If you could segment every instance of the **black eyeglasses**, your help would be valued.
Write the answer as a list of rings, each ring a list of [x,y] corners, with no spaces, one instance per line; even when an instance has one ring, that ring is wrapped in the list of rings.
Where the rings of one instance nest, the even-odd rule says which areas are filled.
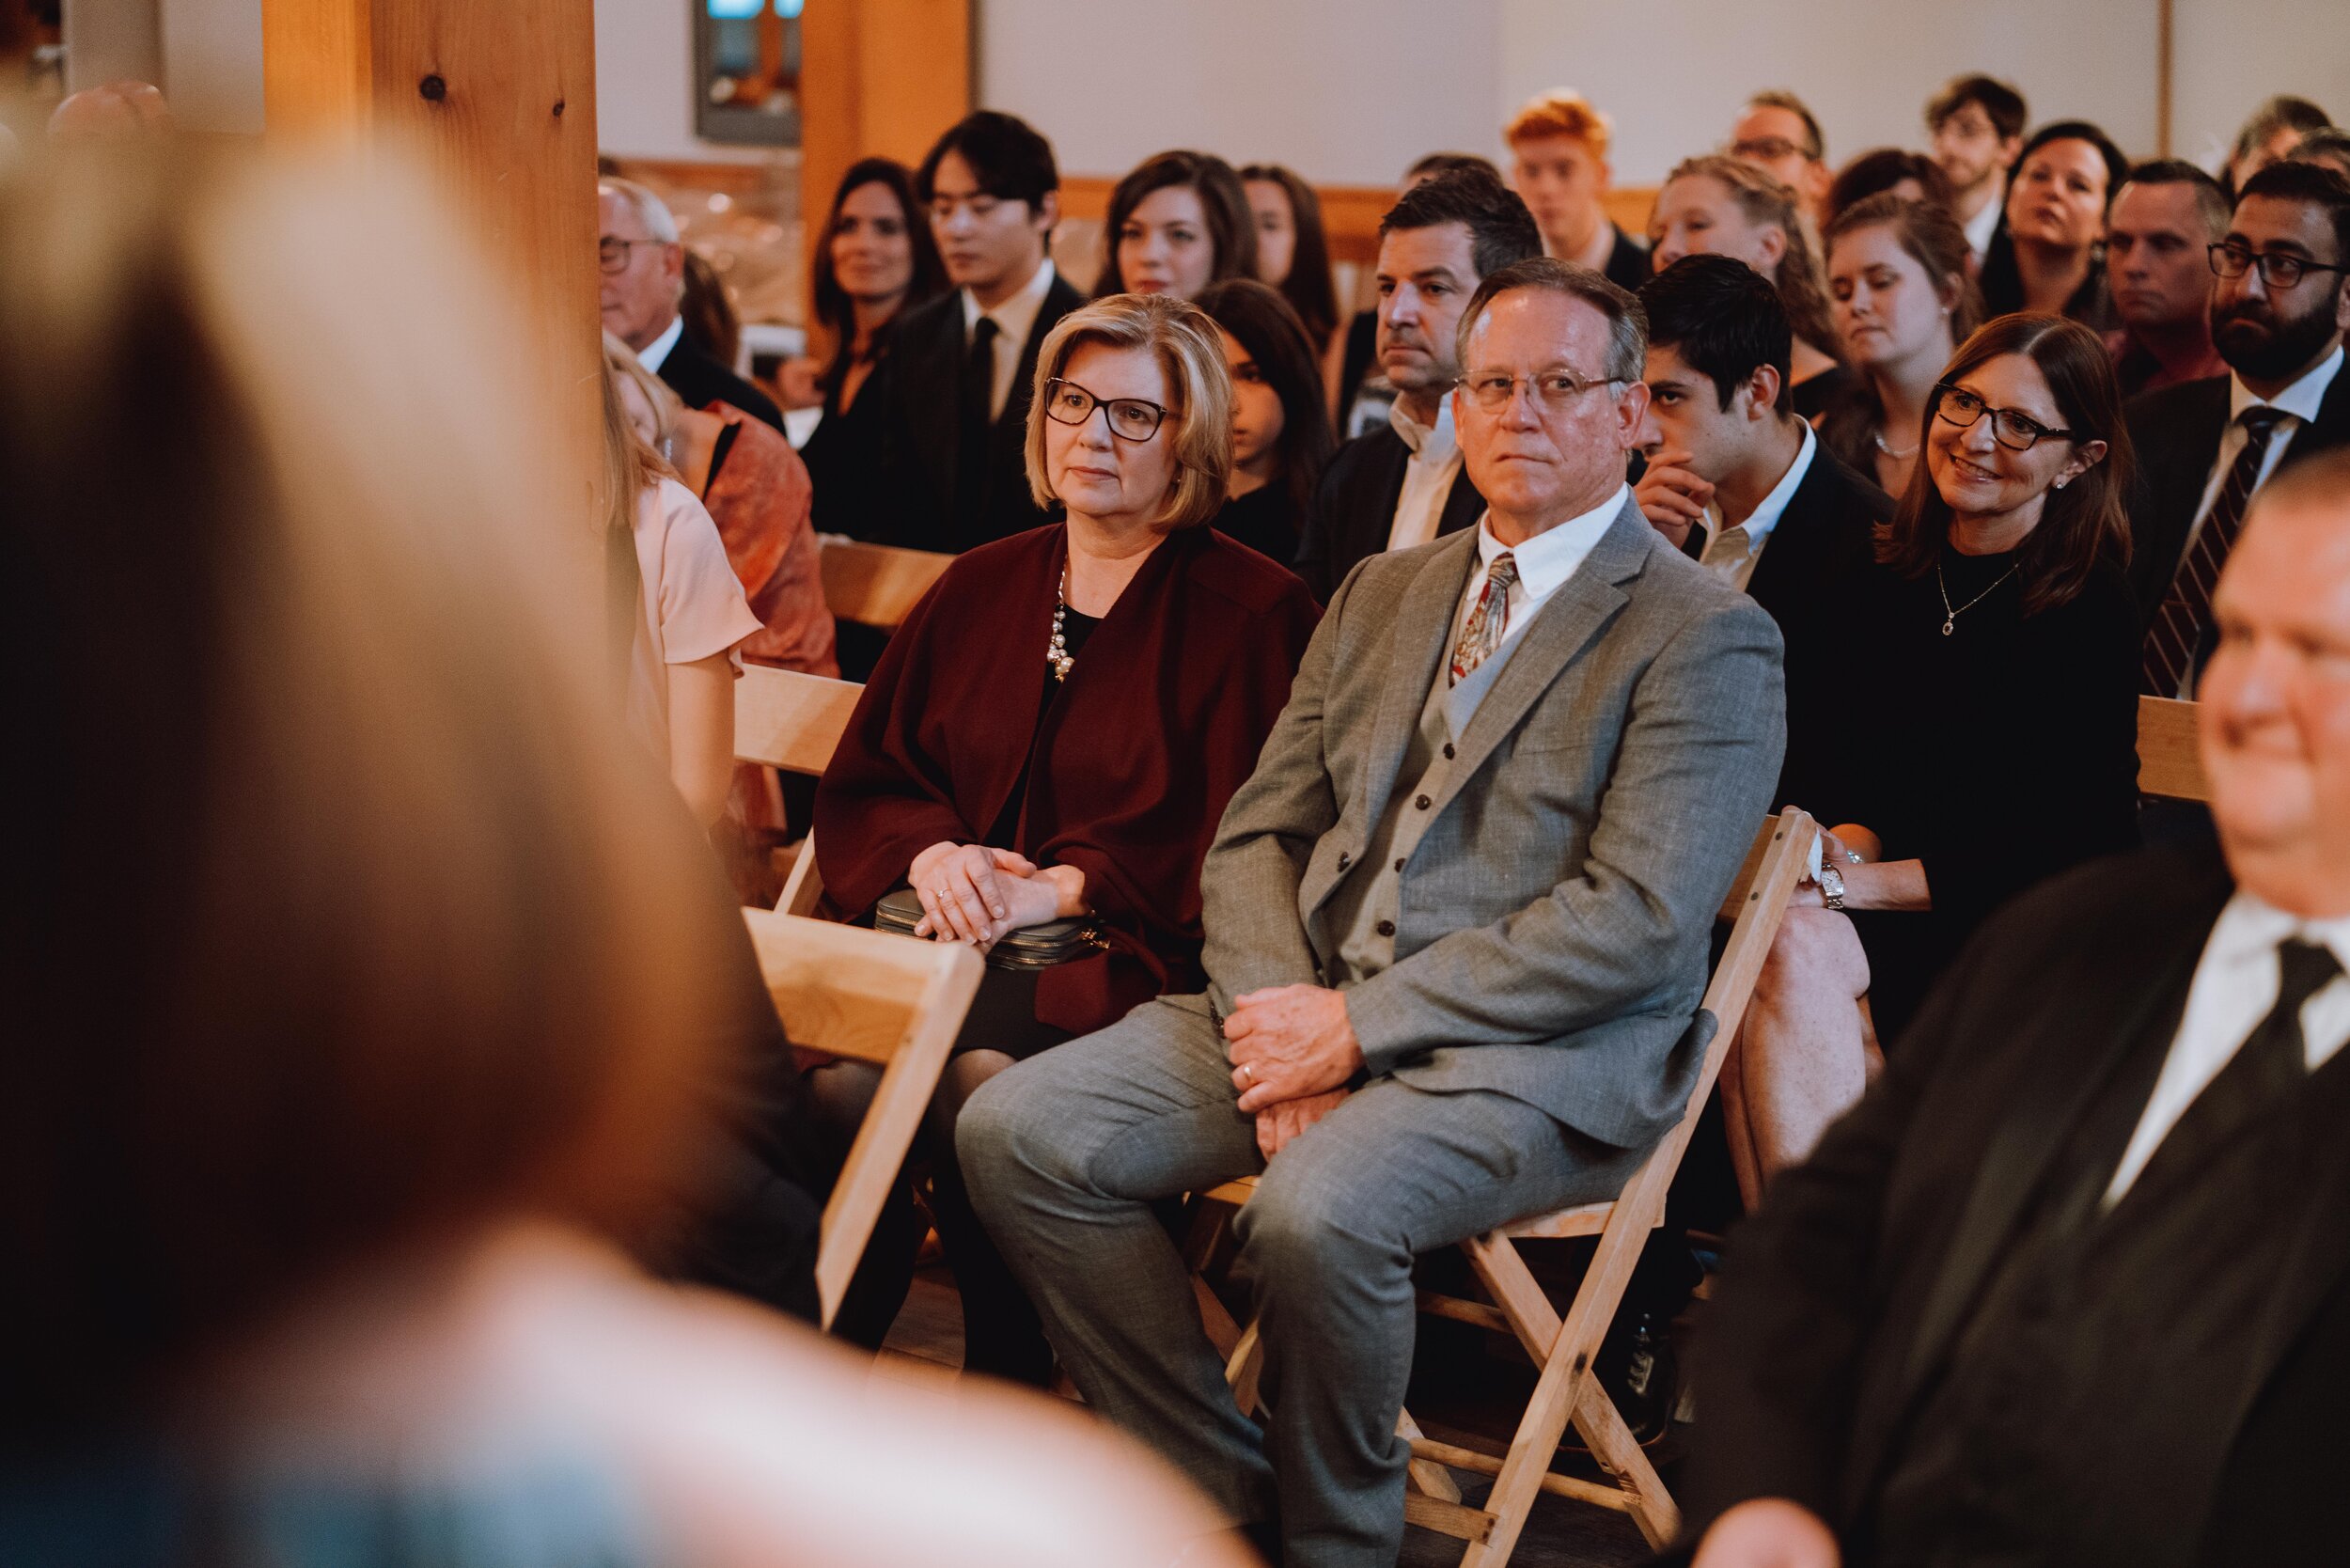
[[[1963,429],[1974,426],[1987,415],[1991,416],[1994,437],[1999,445],[2014,451],[2029,450],[2044,438],[2072,439],[2074,432],[2068,429],[2045,427],[2021,411],[1991,406],[1979,395],[1947,384],[1935,384],[1934,413],[1942,419]]]
[[[1818,161],[1819,155],[1807,146],[1780,136],[1767,135],[1731,142],[1725,149],[1728,155],[1738,159],[1764,163],[1774,163],[1792,155],[1799,155],[1810,161]]]
[[[606,275],[618,274],[629,266],[634,248],[641,246],[662,246],[671,243],[655,239],[627,240],[607,236],[599,240],[598,258],[601,272]]]
[[[2286,290],[2295,287],[2308,272],[2350,273],[2350,267],[2322,263],[2282,252],[2256,253],[2239,244],[2222,241],[2208,246],[2207,255],[2212,272],[2222,278],[2236,279],[2257,265],[2264,284],[2272,289]]]
[[[1105,426],[1114,436],[1136,443],[1151,440],[1170,411],[1153,402],[1138,399],[1101,399],[1081,386],[1061,378],[1047,381],[1043,409],[1048,417],[1068,426],[1083,426],[1097,408],[1104,410]]]

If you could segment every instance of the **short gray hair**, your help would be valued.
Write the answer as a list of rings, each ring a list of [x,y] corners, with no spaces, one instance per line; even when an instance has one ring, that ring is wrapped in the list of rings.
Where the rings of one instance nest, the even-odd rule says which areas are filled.
[[[635,212],[650,236],[660,242],[673,244],[682,243],[681,234],[675,216],[658,195],[639,182],[618,177],[605,177],[599,181],[599,190],[612,193],[621,197]]]
[[[1608,322],[1608,350],[1605,374],[1610,382],[1637,383],[1645,376],[1648,325],[1645,311],[1636,296],[1588,267],[1545,257],[1511,263],[1483,277],[1462,316],[1456,336],[1455,363],[1466,367],[1468,341],[1479,321],[1501,294],[1516,290],[1537,289],[1576,299],[1599,311]]]

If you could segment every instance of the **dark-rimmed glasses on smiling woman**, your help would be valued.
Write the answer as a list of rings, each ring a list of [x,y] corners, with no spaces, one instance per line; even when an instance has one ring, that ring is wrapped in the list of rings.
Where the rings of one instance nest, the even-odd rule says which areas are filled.
[[[1962,429],[1970,428],[1990,415],[1994,436],[1999,445],[2014,451],[2029,450],[2042,439],[2074,439],[2071,429],[2046,427],[2020,410],[1992,406],[1976,394],[1948,384],[1935,384],[1934,411],[1937,417]]]
[[[1044,413],[1057,422],[1073,427],[1085,425],[1097,407],[1104,411],[1104,425],[1114,436],[1134,443],[1147,442],[1153,436],[1170,411],[1152,401],[1130,398],[1103,400],[1074,383],[1055,377],[1046,383]]]
[[[1497,413],[1508,405],[1520,383],[1528,384],[1531,400],[1546,413],[1560,414],[1578,398],[1590,390],[1620,384],[1614,378],[1587,379],[1560,368],[1521,376],[1496,371],[1480,371],[1463,377],[1455,384],[1465,391],[1478,408],[1488,413]]]

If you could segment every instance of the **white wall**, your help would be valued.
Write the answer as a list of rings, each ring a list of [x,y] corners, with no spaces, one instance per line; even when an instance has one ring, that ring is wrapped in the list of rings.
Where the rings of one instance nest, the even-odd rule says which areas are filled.
[[[2350,124],[2350,5],[2342,0],[2177,0],[2174,27],[2178,71],[2173,104],[2173,147],[2176,153],[2216,165],[2232,147],[2233,136],[2250,109],[2271,94],[2289,93],[2311,99],[2328,111],[2337,124]]]
[[[693,0],[594,0],[597,68],[598,140],[601,150],[619,156],[710,162],[760,162],[770,153],[702,141],[694,132]]]
[[[161,0],[161,36],[164,85],[178,121],[194,129],[214,133],[257,134],[263,131],[265,115],[261,58],[263,35],[261,0]]]

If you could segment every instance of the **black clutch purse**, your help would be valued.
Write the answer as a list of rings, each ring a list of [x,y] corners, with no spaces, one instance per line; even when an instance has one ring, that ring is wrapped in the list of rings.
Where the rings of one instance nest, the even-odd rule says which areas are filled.
[[[1095,919],[1063,918],[1014,929],[998,941],[985,957],[990,967],[1010,970],[1042,970],[1109,950]],[[885,895],[875,906],[874,928],[878,931],[910,936],[926,915],[917,894],[908,887]]]

